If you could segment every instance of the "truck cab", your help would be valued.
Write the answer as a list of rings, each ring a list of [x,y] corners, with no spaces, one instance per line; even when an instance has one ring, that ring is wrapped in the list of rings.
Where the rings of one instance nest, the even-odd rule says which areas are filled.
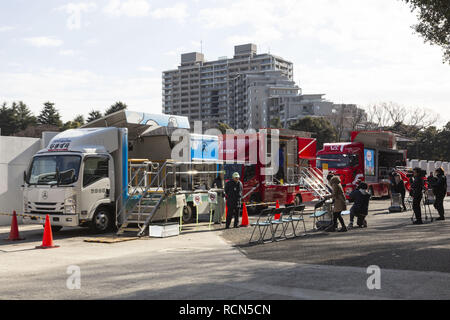
[[[336,175],[340,176],[342,185],[347,196],[355,189],[359,183],[363,181],[367,183],[369,187],[369,192],[375,197],[384,197],[390,195],[390,173],[394,171],[397,166],[404,166],[406,159],[406,152],[397,148],[395,135],[391,132],[377,131],[356,131],[351,134],[351,142],[343,143],[325,143],[323,149],[317,153],[318,161],[318,167],[322,168]]]
[[[23,189],[24,199],[24,214],[30,214],[23,219],[36,223],[42,223],[48,213],[51,218],[51,222],[55,229],[65,226],[91,225],[95,229],[100,231],[112,227],[113,211],[116,197],[120,186],[121,180],[126,179],[126,175],[118,176],[115,166],[121,164],[122,157],[118,153],[128,152],[121,142],[126,134],[126,129],[110,128],[95,128],[91,129],[73,129],[60,133],[51,140],[47,148],[40,151],[34,156],[28,169],[24,176],[25,183]]]
[[[339,176],[345,193],[348,195],[355,189],[358,181],[364,181],[364,159],[363,155],[364,151],[364,145],[360,143],[337,143],[335,144],[331,143],[329,144],[325,144],[322,150],[318,152],[318,156],[317,165],[319,168],[323,168],[329,172]]]

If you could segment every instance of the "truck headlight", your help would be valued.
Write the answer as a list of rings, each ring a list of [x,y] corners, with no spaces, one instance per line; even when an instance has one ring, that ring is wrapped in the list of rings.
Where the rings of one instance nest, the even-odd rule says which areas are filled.
[[[76,206],[74,205],[65,205],[65,213],[70,214],[74,214],[76,211]]]
[[[74,195],[70,197],[65,199],[64,208],[64,212],[68,214],[72,214],[76,213],[76,195]]]

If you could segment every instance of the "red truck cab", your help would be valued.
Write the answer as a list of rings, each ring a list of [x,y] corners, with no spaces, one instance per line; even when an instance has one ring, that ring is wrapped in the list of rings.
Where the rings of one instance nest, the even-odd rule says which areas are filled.
[[[351,142],[345,143],[332,143],[324,144],[324,148],[317,153],[318,161],[318,167],[340,176],[343,187],[347,197],[357,186],[362,181],[366,182],[369,186],[369,190],[374,197],[382,197],[390,195],[390,173],[394,171],[397,166],[404,166],[406,162],[406,152],[402,150],[397,149],[395,136],[392,132],[376,131],[354,131],[351,135]]]

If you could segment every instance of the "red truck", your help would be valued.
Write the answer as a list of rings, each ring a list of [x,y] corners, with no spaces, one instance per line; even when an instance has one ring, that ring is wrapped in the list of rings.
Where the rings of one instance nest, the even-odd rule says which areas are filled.
[[[392,132],[382,131],[355,131],[351,133],[351,142],[345,143],[327,143],[317,154],[317,166],[325,171],[328,171],[340,176],[342,185],[347,196],[355,189],[358,183],[363,181],[368,184],[369,190],[373,197],[381,197],[390,196],[390,174],[397,167],[406,166],[406,151],[397,149],[396,137]]]
[[[295,205],[317,199],[317,193],[304,183],[301,177],[307,173],[318,177],[319,181],[323,174],[316,169],[316,139],[311,138],[311,134],[289,130],[279,129],[279,143],[277,148],[271,152],[272,144],[271,137],[272,129],[263,129],[259,132],[251,134],[227,134],[219,137],[219,160],[225,161],[225,181],[229,180],[234,172],[239,172],[243,186],[243,201],[249,206],[249,210],[254,209],[252,205],[272,203],[278,200],[280,205]],[[278,172],[269,172],[270,164],[266,158],[278,154],[279,161]]]

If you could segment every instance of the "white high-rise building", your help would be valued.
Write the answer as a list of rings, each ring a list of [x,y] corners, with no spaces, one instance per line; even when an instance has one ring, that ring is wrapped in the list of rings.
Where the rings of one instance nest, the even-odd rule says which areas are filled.
[[[224,57],[214,61],[206,61],[202,53],[195,52],[182,54],[180,66],[175,70],[164,71],[162,76],[163,86],[163,113],[188,116],[192,125],[194,121],[202,121],[205,128],[214,127],[219,122],[225,123],[234,128],[246,129],[249,125],[249,114],[242,100],[247,100],[247,88],[239,86],[241,82],[239,78],[248,73],[256,73],[277,70],[279,76],[293,83],[293,63],[272,54],[257,54],[257,47],[253,44],[235,46],[234,57],[230,59]]]

